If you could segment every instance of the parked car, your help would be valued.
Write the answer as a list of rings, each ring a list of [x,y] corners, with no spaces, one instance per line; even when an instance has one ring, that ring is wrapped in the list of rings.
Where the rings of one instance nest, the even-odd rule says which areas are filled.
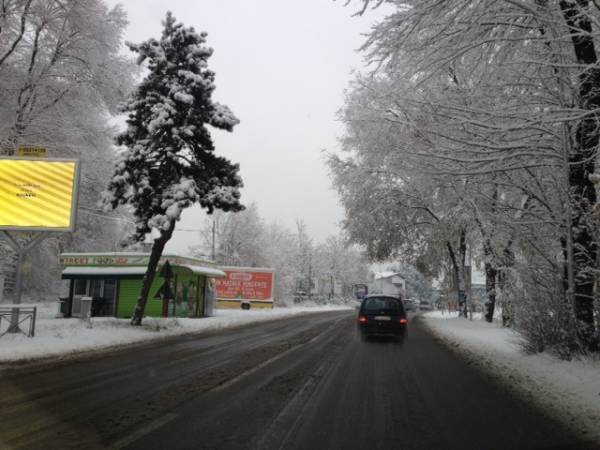
[[[426,300],[421,300],[419,303],[419,310],[432,310],[433,308],[432,304],[430,301]]]
[[[390,296],[380,295],[374,295],[365,297],[360,307],[357,320],[358,328],[362,338],[366,340],[369,336],[380,335],[396,336],[402,343],[406,337],[408,321],[402,302],[399,298]]]

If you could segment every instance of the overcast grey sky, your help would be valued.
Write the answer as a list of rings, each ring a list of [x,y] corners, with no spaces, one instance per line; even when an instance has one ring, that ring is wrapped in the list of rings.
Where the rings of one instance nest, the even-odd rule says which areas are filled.
[[[343,129],[336,119],[336,111],[342,106],[345,88],[352,77],[352,70],[364,70],[362,56],[355,51],[365,39],[361,36],[384,11],[372,12],[363,17],[351,17],[356,8],[344,7],[345,0],[126,0],[107,0],[110,6],[121,3],[128,14],[130,24],[125,36],[126,40],[136,42],[161,35],[161,22],[167,10],[172,11],[178,21],[208,33],[208,43],[215,51],[208,64],[216,73],[216,88],[214,99],[229,106],[241,121],[232,134],[214,130],[213,135],[218,153],[240,163],[244,185],[241,198],[245,204],[256,202],[262,216],[269,221],[277,221],[291,227],[297,218],[304,219],[312,236],[319,240],[337,231],[343,213],[324,167],[322,150],[334,151],[338,149],[337,138]],[[176,232],[167,250],[182,252],[200,240],[195,232]],[[185,212],[177,229],[198,229],[206,216],[198,206]]]

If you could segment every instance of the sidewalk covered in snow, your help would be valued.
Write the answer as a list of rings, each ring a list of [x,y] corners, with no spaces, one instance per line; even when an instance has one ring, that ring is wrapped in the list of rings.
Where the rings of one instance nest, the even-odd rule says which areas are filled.
[[[456,313],[433,311],[423,315],[425,325],[442,339],[452,348],[464,355],[494,376],[537,401],[540,405],[553,411],[572,426],[579,426],[583,433],[600,441],[600,431],[597,426],[600,422],[600,360],[589,357],[565,361],[545,353],[529,355],[524,353],[519,346],[519,337],[517,333],[496,323],[489,324],[478,315],[472,320],[458,317]]]
[[[77,318],[63,319],[56,319],[56,304],[48,303],[37,304],[39,315],[36,330],[36,337],[29,338],[21,334],[2,336],[0,343],[0,363],[52,357],[63,357],[83,352],[103,349],[154,340],[158,340],[185,334],[199,333],[240,326],[245,324],[266,321],[319,311],[349,309],[343,306],[277,308],[266,310],[215,310],[215,316],[199,320],[191,318],[156,318],[146,317],[141,327],[131,326],[128,319],[120,319],[112,317],[91,318],[91,327],[84,321]]]

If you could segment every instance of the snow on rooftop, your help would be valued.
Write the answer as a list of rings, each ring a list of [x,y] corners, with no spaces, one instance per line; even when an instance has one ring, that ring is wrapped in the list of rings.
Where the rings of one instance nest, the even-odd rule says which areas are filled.
[[[274,272],[275,270],[274,268],[260,267],[238,266],[219,266],[221,269],[230,271],[241,270],[256,272]]]
[[[73,256],[86,255],[109,256],[150,256],[150,252],[65,252],[60,254],[63,256]]]
[[[63,277],[77,276],[81,275],[100,276],[115,276],[138,275],[144,275],[146,271],[146,266],[70,266],[65,268],[62,272]],[[215,268],[196,265],[180,264],[176,266],[186,268],[197,274],[207,275],[207,276],[220,278],[226,275],[223,271]]]
[[[59,255],[62,258],[96,258],[100,257],[113,258],[149,258],[152,254],[148,252],[71,252],[66,252]],[[179,254],[180,253],[166,253],[161,255],[161,261],[169,259],[185,261],[186,260],[208,265],[215,265],[215,263],[209,259]]]
[[[398,276],[402,278],[401,274],[399,272],[395,272],[391,271],[387,270],[389,271],[377,272],[374,273],[374,277],[377,281],[377,279],[387,278],[395,276]]]
[[[32,308],[40,306],[38,305],[40,304],[30,303],[21,303],[17,304],[11,303],[0,303],[0,307],[3,308],[12,308],[16,307],[23,308]]]
[[[207,267],[195,265],[182,264],[178,266],[190,269],[194,273],[201,274],[213,277],[220,278],[227,276],[223,271],[218,269]]]
[[[146,266],[109,266],[105,267],[87,266],[71,266],[65,268],[62,272],[63,277],[82,275],[88,275],[99,276],[104,275],[108,276],[139,275],[144,275],[146,271]]]

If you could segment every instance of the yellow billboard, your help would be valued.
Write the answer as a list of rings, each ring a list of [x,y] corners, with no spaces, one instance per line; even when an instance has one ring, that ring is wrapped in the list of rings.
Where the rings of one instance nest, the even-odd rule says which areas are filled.
[[[43,159],[3,157],[0,161],[0,229],[9,230],[36,230],[59,231],[73,231],[75,224],[77,193],[79,177],[79,164],[77,160],[55,159]]]

